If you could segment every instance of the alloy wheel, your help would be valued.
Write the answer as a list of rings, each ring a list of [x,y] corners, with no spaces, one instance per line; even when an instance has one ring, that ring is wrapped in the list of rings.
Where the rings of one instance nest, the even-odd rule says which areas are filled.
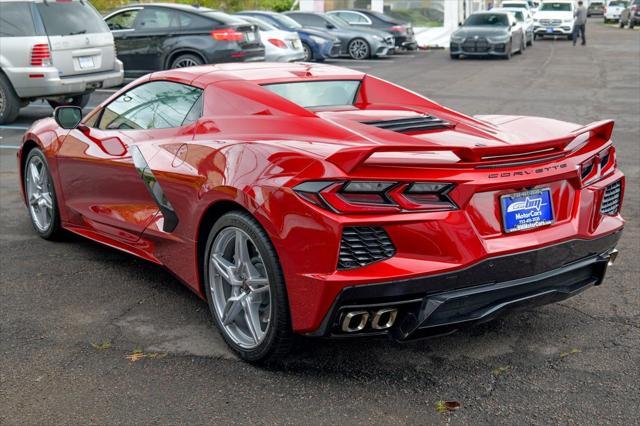
[[[251,237],[244,231],[236,227],[228,227],[221,230],[214,239],[208,264],[209,272],[209,282],[215,313],[227,336],[243,349],[252,349],[258,346],[264,339],[269,329],[272,309],[270,284],[263,259]]]
[[[369,47],[366,41],[359,39],[357,39],[352,41],[349,45],[349,52],[350,56],[354,59],[366,59],[369,55]]]
[[[307,44],[303,43],[304,56],[303,60],[306,62],[308,62],[312,60],[313,59],[313,55],[311,50],[309,46]]]
[[[29,161],[25,170],[26,188],[29,209],[32,220],[38,230],[45,233],[50,227],[53,219],[53,201],[51,185],[46,165],[41,158],[33,155]]]
[[[182,58],[181,58],[175,62],[174,61],[173,68],[175,68],[192,67],[201,65],[201,63],[194,58],[187,56]]]

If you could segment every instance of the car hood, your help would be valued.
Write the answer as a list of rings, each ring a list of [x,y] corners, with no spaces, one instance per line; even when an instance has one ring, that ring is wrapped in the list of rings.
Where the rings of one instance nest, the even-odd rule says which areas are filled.
[[[573,19],[573,13],[571,12],[544,11],[543,11],[539,11],[534,14],[534,19]]]
[[[463,27],[455,31],[451,36],[466,38],[476,36],[487,37],[491,37],[504,36],[508,34],[508,27],[502,27],[494,28],[496,27],[478,26],[470,26],[468,27]]]

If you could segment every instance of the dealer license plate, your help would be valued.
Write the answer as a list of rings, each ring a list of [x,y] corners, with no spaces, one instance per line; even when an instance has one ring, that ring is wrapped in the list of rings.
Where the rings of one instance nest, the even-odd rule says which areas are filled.
[[[94,60],[92,56],[81,56],[83,57],[78,57],[79,65],[81,69],[85,69],[94,68]]]
[[[256,38],[255,33],[251,32],[248,32],[247,35],[247,41],[253,43],[251,42],[255,42]]]
[[[553,223],[553,213],[551,191],[547,188],[517,193],[504,195],[500,198],[504,229],[506,233],[535,228]]]
[[[552,33],[554,32],[554,28],[547,28],[546,31],[548,33]]]

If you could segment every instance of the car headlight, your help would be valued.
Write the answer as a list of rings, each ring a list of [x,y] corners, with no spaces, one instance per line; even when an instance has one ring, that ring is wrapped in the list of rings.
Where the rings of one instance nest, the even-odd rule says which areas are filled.
[[[573,21],[573,19],[565,19],[564,18],[563,23],[572,23]]]
[[[510,37],[507,35],[505,36],[490,37],[486,38],[492,43],[504,43],[508,42]]]
[[[323,44],[330,41],[324,38],[312,35],[311,34],[310,39],[313,41],[318,44]]]
[[[462,43],[464,40],[464,38],[462,37],[451,36],[450,41],[454,43]]]

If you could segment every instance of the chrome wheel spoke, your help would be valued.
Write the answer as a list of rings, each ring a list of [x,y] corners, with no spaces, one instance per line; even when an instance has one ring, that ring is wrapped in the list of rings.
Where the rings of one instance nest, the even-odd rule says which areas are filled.
[[[237,296],[233,296],[228,299],[223,311],[222,320],[223,324],[228,325],[235,321],[236,318],[241,311],[243,311],[243,302],[247,297],[248,293],[244,292]]]
[[[41,177],[36,165],[34,161],[29,164],[29,172],[31,176],[31,179],[34,185],[37,185],[40,181]]]
[[[50,186],[48,174],[45,163],[38,157],[34,156],[29,161],[25,170],[25,186],[29,209],[33,223],[37,229],[43,232],[50,228],[53,217],[54,199]]]
[[[261,327],[258,310],[258,306],[254,303],[252,303],[251,298],[248,298],[243,301],[243,305],[244,317],[249,332],[256,344],[260,341],[264,334]]]
[[[253,278],[246,281],[250,289],[253,294],[258,294],[270,291],[268,278],[263,278]]]
[[[213,254],[211,258],[211,262],[215,268],[216,272],[231,285],[238,285],[242,283],[234,278],[235,270],[236,268],[234,264],[230,262],[219,254]]]

